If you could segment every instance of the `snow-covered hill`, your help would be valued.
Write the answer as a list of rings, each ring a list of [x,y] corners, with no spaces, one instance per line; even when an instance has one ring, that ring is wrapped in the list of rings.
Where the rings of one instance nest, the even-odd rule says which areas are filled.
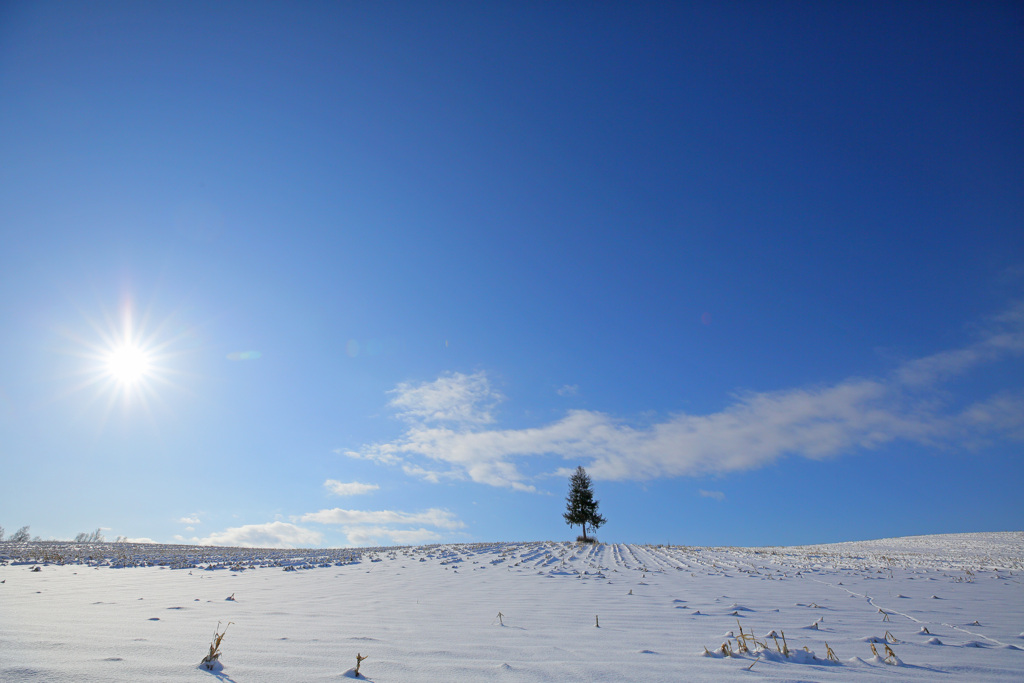
[[[785,548],[711,548],[531,542],[324,550],[277,550],[129,544],[0,543],[0,681],[133,681],[144,680],[313,681],[352,676],[357,654],[367,657],[359,669],[370,681],[499,681],[866,680],[1019,680],[1024,663],[1024,532],[913,537]],[[217,627],[229,624],[217,673],[197,668]]]

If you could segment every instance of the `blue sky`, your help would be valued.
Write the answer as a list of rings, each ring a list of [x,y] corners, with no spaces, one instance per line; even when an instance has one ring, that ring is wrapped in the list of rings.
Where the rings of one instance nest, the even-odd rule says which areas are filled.
[[[1018,3],[275,3],[8,3],[0,11],[0,525],[60,539],[102,526],[107,535],[159,541],[305,546],[574,538],[561,517],[570,469],[587,467],[608,522],[598,535],[604,541],[739,545],[826,542],[898,535],[1024,528],[1019,492],[1024,479],[1024,13]],[[138,364],[125,372],[113,352],[127,348]]]

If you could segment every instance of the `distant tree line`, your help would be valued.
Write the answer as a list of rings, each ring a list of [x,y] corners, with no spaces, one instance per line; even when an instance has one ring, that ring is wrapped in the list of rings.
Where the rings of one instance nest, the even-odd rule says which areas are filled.
[[[30,531],[30,527],[26,525],[20,528],[9,537],[6,540],[10,542],[26,542],[31,540]],[[4,540],[4,530],[2,526],[0,526],[0,541]]]
[[[32,538],[30,534],[30,527],[27,525],[20,528],[9,537],[5,539],[4,536],[5,531],[3,526],[0,526],[0,542],[4,541],[17,543],[26,542],[40,542],[43,540],[38,536]],[[76,535],[74,539],[74,543],[102,543],[107,542],[99,527],[94,532],[82,532]],[[127,537],[123,536],[118,536],[113,542],[118,543],[127,542]]]
[[[74,542],[77,543],[100,543],[105,541],[105,539],[101,532],[101,528],[97,528],[94,532],[90,533],[82,532],[76,535]]]

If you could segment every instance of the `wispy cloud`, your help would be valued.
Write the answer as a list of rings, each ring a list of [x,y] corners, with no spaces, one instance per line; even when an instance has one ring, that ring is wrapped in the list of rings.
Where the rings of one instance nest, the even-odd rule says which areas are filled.
[[[201,519],[196,515],[179,518],[178,522],[182,524],[193,525],[201,523]]]
[[[435,508],[420,512],[412,513],[390,510],[353,510],[333,508],[303,515],[294,521],[339,526],[351,546],[361,546],[390,543],[413,544],[442,540],[442,531],[449,532],[464,528],[465,524],[449,511]]]
[[[998,394],[968,405],[958,405],[942,384],[980,365],[998,362],[1024,353],[1024,307],[1017,307],[993,319],[974,344],[906,362],[885,378],[850,378],[830,385],[738,394],[724,410],[706,415],[675,414],[658,423],[636,427],[597,411],[573,410],[553,423],[526,429],[491,429],[492,410],[500,396],[492,390],[484,372],[468,375],[454,373],[421,385],[399,384],[391,403],[410,424],[398,439],[343,452],[347,456],[401,466],[407,474],[431,481],[457,479],[527,491],[536,490],[522,465],[529,460],[554,458],[585,464],[592,477],[607,480],[640,480],[739,471],[762,467],[788,455],[819,459],[900,441],[940,446],[977,444],[994,435],[1021,436],[1024,431],[1024,397],[1019,393]]]
[[[470,375],[454,373],[443,376],[432,382],[419,384],[401,383],[391,393],[396,395],[389,404],[398,410],[399,416],[410,421],[424,421],[463,424],[486,424],[493,421],[491,410],[503,398],[501,394],[491,388],[490,383],[484,373],[480,372]]]
[[[391,543],[402,545],[411,545],[428,543],[442,540],[442,535],[436,531],[423,528],[415,529],[396,529],[388,527],[374,526],[354,526],[343,529],[349,546],[359,547],[372,546]]]
[[[711,491],[702,489],[698,492],[700,496],[704,497],[711,498],[718,501],[723,501],[725,498],[725,494],[720,491]]]
[[[557,390],[558,395],[565,397],[573,396],[577,395],[579,389],[578,385],[564,385]]]
[[[940,352],[926,357],[905,363],[898,372],[898,381],[911,386],[926,385],[947,380],[955,376],[962,374],[976,366],[996,361],[1008,354],[1016,354],[1024,351],[1024,335],[1020,330],[1024,317],[1024,307],[1015,307],[994,319],[1009,329],[989,334],[974,344],[964,348]]]
[[[276,521],[271,523],[246,525],[227,529],[221,532],[213,533],[197,542],[201,545],[280,548],[315,547],[320,545],[323,537],[321,533],[284,522]]]
[[[349,496],[366,494],[379,489],[379,485],[356,482],[343,482],[336,480],[329,479],[323,483],[330,493],[340,496]]]
[[[340,525],[350,524],[371,525],[393,524],[410,525],[420,524],[445,529],[458,529],[466,527],[454,514],[446,510],[434,508],[418,513],[411,513],[389,510],[368,511],[364,510],[350,510],[338,508],[333,508],[303,515],[298,520],[302,522],[311,522]]]

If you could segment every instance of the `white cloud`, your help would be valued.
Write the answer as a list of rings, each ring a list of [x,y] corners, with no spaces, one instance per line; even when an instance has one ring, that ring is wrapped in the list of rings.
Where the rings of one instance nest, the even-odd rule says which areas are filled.
[[[608,480],[634,480],[724,473],[762,467],[788,455],[819,459],[899,441],[936,445],[980,443],[993,432],[1020,437],[1024,432],[1024,397],[1018,394],[1002,394],[957,409],[939,384],[983,363],[993,363],[1024,352],[1024,308],[1018,307],[996,318],[979,341],[967,347],[943,352],[902,364],[890,377],[875,379],[851,378],[831,385],[739,394],[724,410],[706,415],[677,414],[655,424],[633,427],[598,411],[574,410],[558,421],[533,428],[505,430],[485,428],[494,419],[489,411],[498,398],[482,371],[470,376],[454,374],[417,386],[402,383],[394,392],[399,396],[391,402],[411,424],[396,440],[368,445],[344,455],[400,466],[407,474],[436,482],[445,479],[465,480],[526,491],[536,490],[521,465],[529,459],[554,458],[585,464],[593,478]]]
[[[722,501],[725,499],[725,495],[723,492],[717,491],[699,490],[699,494],[700,496],[714,499],[718,501]]]
[[[465,524],[449,511],[435,508],[416,513],[411,513],[389,510],[352,510],[333,508],[303,515],[297,521],[340,526],[350,546],[369,546],[391,544],[409,545],[442,540],[442,534],[437,530],[452,531],[464,528]]]
[[[280,548],[313,547],[321,544],[322,533],[279,521],[269,523],[246,525],[227,529],[197,541],[201,545]]]
[[[379,489],[379,485],[356,482],[343,482],[329,479],[324,482],[324,485],[332,494],[340,496],[348,496],[365,494]]]
[[[558,395],[565,397],[578,395],[578,385],[564,385],[557,390]]]
[[[180,518],[178,522],[182,524],[193,525],[202,523],[198,516],[193,515]]]
[[[409,545],[421,544],[439,541],[443,537],[438,532],[422,528],[418,529],[396,529],[378,526],[350,526],[343,529],[349,545],[357,547],[375,546],[388,544]]]
[[[486,424],[493,421],[491,410],[503,397],[493,389],[483,372],[473,374],[451,373],[434,381],[420,384],[402,383],[389,393],[396,394],[389,404],[399,410],[399,417],[414,422],[448,422],[460,424]]]
[[[971,346],[965,348],[941,352],[906,363],[900,370],[898,376],[900,381],[909,385],[921,385],[946,380],[963,373],[977,365],[997,360],[1009,352],[1024,352],[1024,332],[1005,332],[991,335]],[[1013,320],[1008,314],[1005,319]]]
[[[409,513],[390,510],[367,511],[363,510],[350,510],[338,508],[333,508],[303,515],[297,521],[341,525],[381,525],[390,524],[413,525],[425,525],[445,529],[458,529],[466,527],[454,514],[446,510],[434,508],[418,513]]]

